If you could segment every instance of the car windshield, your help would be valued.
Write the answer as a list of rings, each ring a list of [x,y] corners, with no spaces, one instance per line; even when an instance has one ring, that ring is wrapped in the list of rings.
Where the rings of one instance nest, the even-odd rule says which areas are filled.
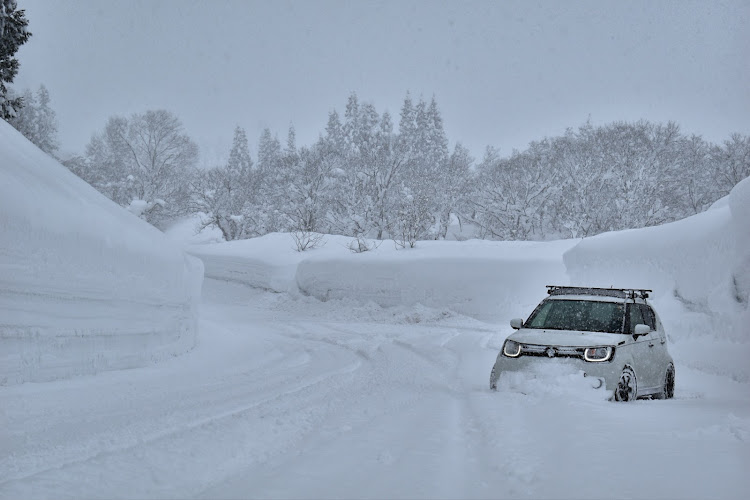
[[[606,332],[611,333],[622,333],[624,321],[624,303],[584,300],[546,300],[539,305],[529,318],[524,326],[527,328],[544,329]]]

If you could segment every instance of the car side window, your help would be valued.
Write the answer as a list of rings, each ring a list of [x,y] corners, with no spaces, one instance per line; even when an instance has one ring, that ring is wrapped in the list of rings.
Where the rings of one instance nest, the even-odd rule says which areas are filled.
[[[634,334],[635,330],[635,326],[639,324],[646,324],[642,316],[641,309],[638,304],[632,304],[632,303],[628,305],[629,307],[629,333]]]
[[[656,322],[655,315],[651,307],[645,304],[637,304],[641,310],[642,317],[645,325],[646,323],[652,330],[656,330]]]

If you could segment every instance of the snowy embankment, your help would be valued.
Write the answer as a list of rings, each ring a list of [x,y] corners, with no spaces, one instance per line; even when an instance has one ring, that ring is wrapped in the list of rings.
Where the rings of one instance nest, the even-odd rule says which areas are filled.
[[[629,286],[654,289],[654,299],[663,302],[678,301],[691,311],[702,312],[728,322],[726,336],[746,337],[749,332],[746,321],[737,321],[746,314],[750,292],[750,177],[734,187],[726,201],[703,213],[665,225],[603,234],[584,240],[564,255],[565,265],[574,283],[582,283],[601,286]]]
[[[654,227],[602,234],[584,240],[564,254],[563,259],[572,283],[599,286],[628,286],[654,289],[653,300],[661,316],[673,345],[672,349],[677,362],[702,371],[728,376],[737,381],[750,381],[750,306],[750,177],[736,185],[727,198],[706,212],[672,223]]]
[[[202,275],[202,263],[184,252],[157,230],[111,202],[33,145],[4,121],[0,120],[0,343],[0,385],[49,380],[113,369],[142,366],[152,361],[184,352],[194,346]]]
[[[311,250],[297,253],[291,235],[276,233],[255,239],[210,245],[192,245],[188,251],[204,260],[207,277],[242,283],[278,292],[302,293],[326,301],[332,299],[348,299],[363,303],[372,302],[382,307],[421,305],[439,309],[447,309],[483,320],[500,320],[529,313],[548,284],[568,283],[560,255],[576,243],[572,240],[555,242],[494,242],[477,240],[458,242],[420,242],[414,249],[398,249],[391,240],[383,242],[374,250],[362,253],[353,253],[347,248],[352,239],[339,236],[326,236],[324,246]]]

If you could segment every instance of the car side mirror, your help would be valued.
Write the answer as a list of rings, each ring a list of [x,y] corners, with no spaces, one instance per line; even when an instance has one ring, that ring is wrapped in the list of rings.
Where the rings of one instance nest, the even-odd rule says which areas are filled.
[[[523,324],[523,319],[519,318],[515,318],[510,321],[510,326],[514,329],[518,330],[518,329],[522,328]]]
[[[646,335],[650,333],[651,329],[648,325],[642,324],[637,324],[635,327],[634,331],[634,335],[637,339],[637,337]]]

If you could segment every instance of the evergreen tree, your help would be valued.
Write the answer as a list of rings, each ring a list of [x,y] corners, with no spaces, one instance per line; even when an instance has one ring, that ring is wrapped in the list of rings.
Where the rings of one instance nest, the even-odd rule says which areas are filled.
[[[17,0],[0,0],[0,118],[7,120],[13,117],[23,105],[22,97],[9,98],[7,84],[12,83],[17,73],[19,65],[18,61],[14,56],[20,46],[28,40],[31,34],[27,29],[28,21],[25,17],[25,11],[17,9]]]
[[[233,142],[227,165],[227,169],[232,172],[238,177],[244,177],[250,174],[253,164],[249,150],[248,141],[245,130],[241,127],[237,126],[234,132]]]
[[[272,135],[270,129],[265,128],[261,134],[258,147],[258,166],[256,183],[258,191],[259,215],[261,219],[259,223],[261,234],[287,230],[286,222],[280,210],[280,206],[284,203],[285,191],[284,157],[282,152],[281,145],[277,137]]]
[[[7,119],[8,123],[10,124],[30,141],[35,143],[35,127],[37,108],[36,99],[31,89],[26,88],[19,97],[11,87],[8,91],[8,98],[12,100],[20,97],[23,106],[16,110],[15,115]]]
[[[281,147],[278,138],[272,136],[270,129],[266,128],[262,131],[259,141],[258,150],[258,168],[264,172],[273,173],[280,167],[282,158]]]
[[[191,207],[194,212],[201,212],[202,228],[212,226],[218,228],[226,241],[247,238],[264,234],[262,211],[259,202],[259,172],[252,169],[253,163],[250,156],[247,137],[244,129],[239,126],[235,128],[233,142],[226,166],[214,168],[202,173],[196,177],[191,186]]]
[[[35,125],[37,141],[32,141],[41,149],[49,154],[53,155],[59,146],[57,139],[57,124],[56,113],[51,107],[49,93],[44,85],[40,85],[37,94],[37,108]]]
[[[58,147],[56,114],[50,105],[49,93],[44,85],[40,85],[35,96],[30,89],[25,90],[22,96],[23,107],[17,111],[15,116],[10,118],[8,122],[39,148],[53,156]]]
[[[336,109],[329,114],[328,122],[326,128],[326,133],[325,140],[332,146],[334,150],[340,154],[343,154],[345,149],[345,138],[343,128],[338,114]]]
[[[416,120],[414,107],[411,98],[410,94],[408,90],[400,112],[399,131],[399,144],[406,149],[410,149],[416,141]]]
[[[348,98],[344,116],[343,132],[346,144],[348,148],[353,148],[355,143],[355,138],[357,123],[359,116],[359,102],[356,93],[352,92]]]

